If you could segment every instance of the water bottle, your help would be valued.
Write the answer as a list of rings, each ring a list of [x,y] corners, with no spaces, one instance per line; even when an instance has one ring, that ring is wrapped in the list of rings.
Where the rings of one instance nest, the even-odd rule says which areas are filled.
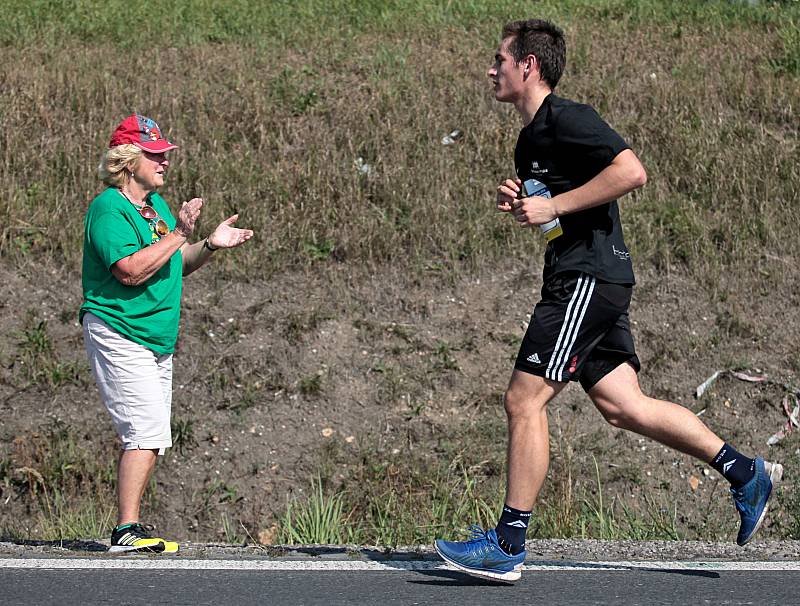
[[[528,179],[523,184],[523,189],[522,193],[524,197],[529,197],[534,196],[551,199],[551,194],[547,186],[541,182],[535,179]],[[549,242],[563,234],[563,230],[561,226],[558,217],[554,220],[539,226],[540,231],[544,235],[545,239]]]

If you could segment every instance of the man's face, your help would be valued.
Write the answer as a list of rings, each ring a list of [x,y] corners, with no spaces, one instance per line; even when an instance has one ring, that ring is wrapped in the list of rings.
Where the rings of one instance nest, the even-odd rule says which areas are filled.
[[[509,46],[514,38],[510,37],[503,40],[496,52],[493,65],[487,73],[493,83],[495,98],[501,102],[515,102],[524,89],[525,62],[515,63],[513,56],[509,52]]]

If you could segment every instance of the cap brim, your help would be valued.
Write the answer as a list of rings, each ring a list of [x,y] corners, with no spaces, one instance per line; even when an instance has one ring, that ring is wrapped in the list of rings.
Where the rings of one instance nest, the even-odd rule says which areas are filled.
[[[156,140],[158,141],[138,142],[134,142],[133,144],[143,150],[152,153],[161,153],[178,148],[179,147],[165,140]]]

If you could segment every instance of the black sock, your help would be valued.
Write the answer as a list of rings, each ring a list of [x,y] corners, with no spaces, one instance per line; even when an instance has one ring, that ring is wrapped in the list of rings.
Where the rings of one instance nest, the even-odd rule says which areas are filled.
[[[755,474],[755,461],[745,456],[738,452],[726,442],[720,451],[713,459],[710,464],[713,468],[724,476],[730,483],[733,488],[739,488],[749,482]]]
[[[504,504],[501,516],[495,529],[498,537],[498,542],[503,550],[512,555],[516,555],[522,552],[525,547],[525,540],[527,528],[531,517],[531,511],[519,511]]]

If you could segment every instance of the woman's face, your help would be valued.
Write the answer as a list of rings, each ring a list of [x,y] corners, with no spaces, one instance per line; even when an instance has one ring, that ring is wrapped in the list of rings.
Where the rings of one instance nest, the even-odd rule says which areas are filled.
[[[163,186],[165,172],[169,164],[166,153],[153,153],[144,151],[142,156],[138,162],[132,169],[133,178],[145,191],[154,191]]]

